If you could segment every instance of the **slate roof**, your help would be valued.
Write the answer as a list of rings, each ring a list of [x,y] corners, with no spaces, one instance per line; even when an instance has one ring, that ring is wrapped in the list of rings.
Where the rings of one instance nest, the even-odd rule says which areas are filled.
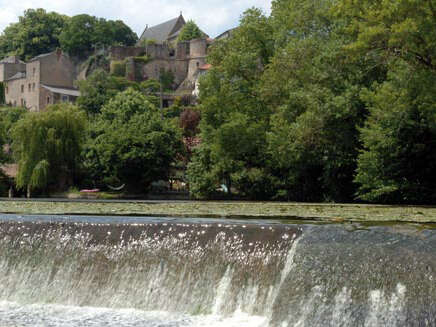
[[[26,72],[19,72],[17,73],[11,77],[5,80],[8,81],[18,79],[26,78]]]
[[[42,87],[48,90],[53,93],[56,93],[64,95],[68,95],[77,97],[80,96],[80,91],[75,89],[58,87],[43,85],[45,84],[41,84]]]
[[[178,31],[174,31],[174,29],[180,18],[181,19],[185,22],[183,16],[179,16],[179,17],[172,19],[168,21],[155,26],[149,27],[146,28],[142,34],[140,38],[140,42],[146,39],[150,40],[154,40],[158,42],[159,43],[165,42],[170,36],[170,35],[175,33]]]
[[[54,53],[55,52],[52,52],[48,53],[42,54],[32,58],[32,59],[29,60],[29,62],[32,62],[40,59],[44,57],[46,57]]]
[[[3,58],[0,62],[0,64],[5,63],[13,63],[11,64],[23,63],[24,65],[24,62],[20,60],[17,56],[8,56],[10,57]]]

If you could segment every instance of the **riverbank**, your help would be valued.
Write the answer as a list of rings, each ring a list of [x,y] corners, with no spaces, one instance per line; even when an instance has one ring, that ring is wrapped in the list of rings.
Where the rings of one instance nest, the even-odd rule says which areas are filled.
[[[0,213],[32,214],[106,215],[116,215],[198,217],[222,217],[226,218],[235,217],[276,218],[291,219],[303,219],[307,220],[340,222],[344,221],[363,222],[367,221],[376,222],[401,222],[436,223],[436,207],[420,206],[393,206],[350,204],[324,204],[269,202],[227,202],[177,201],[69,201],[58,199],[60,200],[40,200],[36,201],[20,200],[0,200]]]

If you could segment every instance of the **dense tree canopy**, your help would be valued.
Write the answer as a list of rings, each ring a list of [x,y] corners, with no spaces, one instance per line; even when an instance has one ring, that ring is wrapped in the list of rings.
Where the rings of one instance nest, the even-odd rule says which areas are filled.
[[[142,192],[146,191],[152,182],[168,178],[170,166],[176,155],[181,149],[181,137],[179,129],[169,121],[162,119],[158,109],[141,93],[130,88],[118,94],[102,107],[101,113],[96,117],[91,129],[90,136],[85,154],[85,167],[93,174],[96,181],[111,184],[126,184],[129,190]]]
[[[267,199],[352,201],[357,198],[368,201],[401,202],[433,202],[435,197],[433,190],[436,182],[429,172],[433,170],[435,146],[433,140],[436,97],[434,87],[436,80],[434,69],[436,19],[433,1],[422,3],[410,0],[391,1],[317,1],[275,0],[272,4],[272,14],[268,19],[255,9],[248,10],[242,17],[240,26],[229,39],[215,43],[208,58],[214,68],[200,82],[200,97],[202,116],[200,126],[202,143],[197,149],[188,170],[191,192],[198,197],[209,197],[222,182],[231,189],[250,198]]]
[[[137,40],[137,36],[129,27],[119,20],[115,21],[98,18],[84,14],[75,16],[71,18],[54,12],[47,12],[43,9],[28,9],[19,17],[19,21],[8,26],[0,37],[0,56],[2,58],[8,55],[19,55],[21,59],[26,60],[41,54],[53,51],[60,47],[71,55],[75,56],[84,57],[96,48],[114,45],[121,45],[130,46],[135,44]]]
[[[174,76],[162,74],[160,83],[152,79],[138,84],[97,69],[87,80],[78,83],[81,93],[77,103],[88,115],[89,124],[86,145],[82,153],[82,167],[88,179],[98,185],[126,184],[129,190],[144,192],[154,180],[168,179],[170,169],[177,161],[179,169],[189,162],[187,172],[190,191],[195,198],[211,198],[220,188],[244,198],[308,201],[364,201],[390,203],[435,203],[436,178],[434,174],[436,158],[436,1],[399,0],[395,1],[371,0],[273,0],[270,17],[253,7],[241,16],[240,26],[228,38],[217,41],[209,48],[208,61],[213,67],[200,80],[200,94],[197,107],[188,109],[178,100],[160,113],[158,98],[154,95],[161,87],[171,89]],[[75,131],[83,131],[83,114],[71,107],[65,107],[65,124],[60,123],[60,110],[51,109],[39,115],[27,114],[20,121],[21,111],[12,109],[0,118],[0,142],[13,142],[16,157],[20,165],[18,187],[43,188],[74,170],[78,151],[82,140]],[[121,22],[108,21],[85,15],[69,18],[40,10],[30,10],[0,36],[0,52],[16,53],[25,58],[59,46],[76,55],[86,54],[96,48],[114,44],[131,45],[136,41],[136,35]],[[187,41],[201,36],[201,30],[190,20],[182,30],[179,40]],[[65,154],[66,144],[74,144],[72,154]],[[67,123],[72,132],[63,132]]]
[[[15,54],[26,60],[43,53],[51,52],[60,46],[59,37],[63,29],[68,21],[68,17],[54,12],[49,13],[42,9],[29,9],[24,12],[23,16],[19,16],[19,21],[8,26],[0,37],[0,54],[2,58],[8,55]]]
[[[76,103],[89,114],[94,114],[99,113],[101,108],[113,97],[118,93],[127,89],[128,87],[135,86],[135,83],[127,80],[125,78],[113,76],[103,70],[96,70],[85,80],[79,81],[78,84],[81,94]]]
[[[72,17],[68,22],[60,35],[60,44],[63,50],[75,56],[79,56],[83,57],[90,54],[91,51],[97,48],[114,45],[121,45],[130,46],[135,44],[137,40],[136,34],[126,25],[121,21],[108,21],[101,18],[99,19],[93,16],[83,14]]]
[[[45,111],[37,113],[28,113],[14,125],[12,135],[14,155],[19,166],[16,182],[18,188],[30,190],[35,189],[43,190],[52,185],[58,188],[63,188],[72,184],[78,167],[79,157],[84,139],[86,122],[85,114],[76,107],[69,104],[61,104],[48,107]]]

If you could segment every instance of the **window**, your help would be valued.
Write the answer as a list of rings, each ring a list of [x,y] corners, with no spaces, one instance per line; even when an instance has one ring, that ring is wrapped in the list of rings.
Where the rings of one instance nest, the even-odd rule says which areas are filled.
[[[48,97],[47,95],[47,104],[50,104],[50,100],[51,100],[49,95]]]
[[[36,70],[35,66],[33,69],[33,76],[35,76]]]
[[[68,102],[69,100],[69,96],[67,95],[62,95],[62,102]]]
[[[31,92],[31,85],[29,82],[28,87],[28,91]]]
[[[21,93],[24,93],[24,85],[21,85]]]

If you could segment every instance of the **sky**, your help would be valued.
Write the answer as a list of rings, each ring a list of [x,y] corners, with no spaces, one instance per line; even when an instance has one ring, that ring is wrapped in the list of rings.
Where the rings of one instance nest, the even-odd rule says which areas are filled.
[[[22,15],[25,9],[32,8],[43,8],[48,11],[53,11],[71,16],[84,13],[113,20],[122,20],[140,36],[146,25],[152,26],[176,17],[182,12],[186,20],[193,19],[201,29],[213,38],[226,30],[237,26],[240,16],[246,9],[254,6],[262,9],[266,14],[270,14],[271,0],[146,0],[38,0],[37,2],[28,0],[0,0],[0,32],[10,24],[18,21],[18,16]]]

